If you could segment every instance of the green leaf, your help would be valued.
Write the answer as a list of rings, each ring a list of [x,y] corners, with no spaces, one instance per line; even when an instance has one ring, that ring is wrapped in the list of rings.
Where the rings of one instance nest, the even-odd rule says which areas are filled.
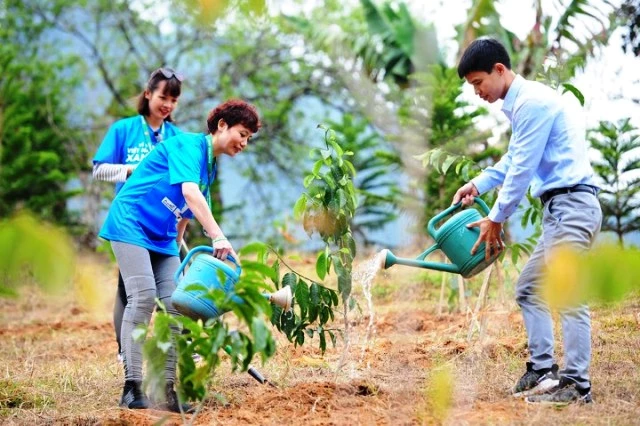
[[[319,161],[316,161],[313,167],[312,172],[313,175],[316,176],[318,175],[324,163],[322,160],[317,160]]]
[[[329,307],[325,306],[323,306],[320,311],[320,324],[325,324],[328,322],[329,318],[329,313],[331,310]]]
[[[335,349],[336,346],[336,338],[335,334],[331,331],[327,331],[329,334],[332,344]]]
[[[295,273],[289,272],[284,275],[284,276],[282,280],[282,287],[286,286],[290,286],[293,292],[294,291],[295,291],[298,279],[297,275]]]
[[[469,181],[470,179],[469,173],[470,163],[466,162],[462,168],[461,173],[462,177],[465,181]]]
[[[317,319],[320,305],[319,287],[317,283],[312,283],[310,288],[309,303],[309,322],[312,323]]]
[[[146,334],[146,329],[141,327],[136,327],[132,332],[131,334],[133,338],[134,341],[141,341],[145,338]]]
[[[341,147],[333,140],[330,140],[329,142],[334,149],[338,156],[338,157],[342,157],[343,153],[343,151]]]
[[[340,188],[336,191],[336,197],[338,201],[339,208],[344,208],[347,204],[347,197],[345,193],[344,189]]]
[[[277,289],[279,288],[280,280],[280,261],[276,260],[273,264],[272,266],[273,274],[275,278],[274,283]]]
[[[324,250],[320,252],[319,252],[317,257],[316,264],[316,272],[318,276],[321,280],[325,280],[324,279],[328,270],[327,265],[327,257],[325,252]]]
[[[296,319],[295,315],[289,313],[284,313],[281,317],[281,328],[285,333],[291,342],[292,337],[292,333],[296,326]]]
[[[278,330],[282,331],[281,326],[281,317],[283,313],[283,309],[280,307],[276,305],[272,305],[272,308],[271,323],[275,325]]]
[[[335,306],[337,306],[339,302],[338,295],[336,291],[330,290],[330,292],[334,307]]]
[[[452,155],[448,155],[442,164],[441,171],[442,169],[442,174],[446,174],[449,168],[459,157],[457,156]]]
[[[349,301],[349,309],[350,311],[353,310],[356,305],[356,300],[352,297],[350,297],[348,303]]]
[[[295,203],[293,212],[294,214],[294,218],[298,220],[301,218],[306,209],[306,206],[307,198],[306,194],[303,194]]]
[[[584,96],[581,91],[571,84],[567,83],[563,83],[562,86],[564,87],[563,94],[567,92],[571,92],[579,101],[582,107],[584,105],[585,100]]]
[[[304,281],[300,279],[295,290],[295,300],[300,309],[300,315],[303,320],[306,316],[310,306],[309,295],[309,289],[307,285]]]
[[[440,157],[444,154],[444,150],[443,152],[442,149],[438,148],[430,151],[429,160],[430,165],[435,166],[437,170],[438,169]]]
[[[266,327],[264,322],[261,318],[253,317],[251,329],[252,331],[254,348],[255,352],[261,352],[267,347],[267,343],[268,339],[271,335],[270,331]]]
[[[260,254],[266,251],[267,251],[267,245],[261,242],[257,241],[256,242],[252,242],[242,247],[238,252],[239,255],[246,255],[254,253],[256,253]]]
[[[316,178],[316,176],[310,174],[306,176],[305,176],[303,180],[303,186],[307,189]]]
[[[322,329],[320,326],[318,332],[320,340],[320,348],[323,355],[326,350],[326,339],[325,334]]]

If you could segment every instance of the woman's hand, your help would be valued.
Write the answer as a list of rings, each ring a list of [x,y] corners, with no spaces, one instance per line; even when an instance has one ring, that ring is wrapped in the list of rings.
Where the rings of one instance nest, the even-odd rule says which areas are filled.
[[[231,255],[238,263],[239,260],[237,255],[230,243],[226,238],[227,237],[222,236],[212,240],[213,256],[221,260],[226,260],[228,255]]]

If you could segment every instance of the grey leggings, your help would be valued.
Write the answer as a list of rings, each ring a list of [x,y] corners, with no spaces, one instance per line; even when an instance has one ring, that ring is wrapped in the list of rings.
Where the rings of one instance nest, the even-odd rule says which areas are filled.
[[[161,254],[136,245],[113,241],[111,245],[120,269],[124,282],[127,298],[127,304],[124,310],[121,332],[122,346],[125,370],[125,380],[142,380],[142,351],[141,344],[133,340],[132,332],[140,324],[148,325],[155,307],[155,297],[163,302],[168,312],[173,315],[179,315],[171,303],[171,296],[175,288],[174,275],[180,264],[178,256],[173,256]],[[174,382],[176,373],[176,364],[175,347],[169,349],[165,372],[166,380]],[[172,328],[172,333],[179,333],[179,328]]]

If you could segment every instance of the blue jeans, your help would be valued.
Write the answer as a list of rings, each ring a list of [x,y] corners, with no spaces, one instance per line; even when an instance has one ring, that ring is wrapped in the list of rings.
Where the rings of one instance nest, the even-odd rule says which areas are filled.
[[[530,358],[534,369],[550,368],[554,362],[554,340],[552,318],[548,307],[539,294],[543,269],[554,248],[561,244],[567,244],[579,251],[589,250],[600,230],[602,219],[602,211],[597,197],[592,194],[581,192],[557,195],[545,204],[543,214],[543,232],[538,244],[519,277],[516,288],[516,300],[521,308],[527,333]],[[591,359],[591,328],[589,308],[585,305],[568,308],[560,312],[565,356],[565,367],[559,374],[574,381],[579,389],[590,388],[589,368]]]

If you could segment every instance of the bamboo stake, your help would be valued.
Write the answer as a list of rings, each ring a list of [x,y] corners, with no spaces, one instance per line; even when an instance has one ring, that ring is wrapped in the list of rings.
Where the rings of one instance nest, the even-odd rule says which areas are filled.
[[[466,313],[467,309],[467,305],[465,293],[465,286],[463,277],[460,275],[458,275],[458,279],[459,301],[459,308],[461,313]]]
[[[470,341],[476,326],[477,326],[480,336],[482,336],[483,332],[483,328],[478,319],[481,310],[484,310],[486,303],[488,291],[488,286],[493,268],[493,264],[491,264],[486,271],[483,281],[476,303],[474,311],[473,311],[470,325],[467,337],[467,341]]]
[[[437,316],[441,316],[442,314],[443,309],[444,305],[444,298],[445,286],[448,274],[444,272],[441,273],[442,276],[440,292],[440,294],[437,311]]]

